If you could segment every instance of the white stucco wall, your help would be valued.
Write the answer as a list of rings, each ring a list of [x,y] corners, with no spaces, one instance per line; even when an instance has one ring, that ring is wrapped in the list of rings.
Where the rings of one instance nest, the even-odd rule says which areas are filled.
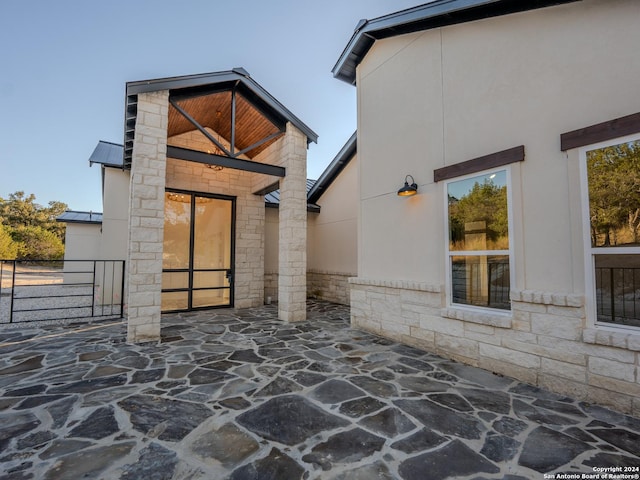
[[[640,111],[636,79],[640,69],[636,46],[640,41],[640,33],[635,26],[640,3],[628,0],[598,1],[592,0],[413,34],[376,42],[358,70],[358,111],[359,151],[363,160],[361,172],[362,227],[360,248],[362,276],[410,279],[439,282],[443,272],[432,269],[434,264],[442,265],[444,213],[441,185],[433,182],[433,169],[525,144],[526,160],[514,175],[514,196],[522,200],[518,211],[514,211],[518,244],[527,244],[518,270],[525,273],[522,288],[582,291],[583,285],[574,283],[573,248],[581,249],[581,239],[572,242],[568,184],[579,180],[569,176],[569,161],[558,145],[561,133]],[[406,174],[412,174],[420,187],[420,195],[410,199],[397,198],[395,194]],[[375,225],[394,221],[396,228],[382,230]]]
[[[320,214],[310,214],[308,222],[308,266],[310,270],[355,275],[357,271],[357,219],[358,203],[357,154],[345,167],[338,176],[322,195],[317,203],[321,208]]]
[[[93,260],[98,258],[101,246],[101,224],[89,224],[67,223],[65,234],[65,260]]]
[[[104,168],[103,222],[100,258],[107,260],[124,260],[127,256],[127,235],[128,223],[130,171],[114,168]]]
[[[358,278],[352,284],[352,319],[356,325],[460,360],[625,411],[640,413],[640,375],[638,371],[640,332],[598,333],[585,314],[584,254],[577,152],[560,150],[560,134],[640,111],[640,97],[637,93],[640,3],[633,0],[587,0],[580,2],[462,24],[377,41],[357,69],[360,206],[358,241]],[[434,183],[434,170],[521,145],[525,145],[525,161],[511,166],[513,223],[510,241],[514,246],[511,314],[506,316],[485,315],[448,307],[445,295],[445,207],[444,182]],[[409,173],[419,185],[418,195],[406,199],[395,195]]]

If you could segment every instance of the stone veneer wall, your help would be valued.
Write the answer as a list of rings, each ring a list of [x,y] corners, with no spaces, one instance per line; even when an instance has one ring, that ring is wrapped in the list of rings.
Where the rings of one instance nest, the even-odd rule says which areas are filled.
[[[160,339],[162,263],[164,220],[164,196],[166,161],[166,150],[168,115],[168,90],[149,93],[138,94],[137,114],[130,180],[129,223],[127,270],[127,295],[128,341],[138,342]]]
[[[350,293],[349,278],[354,276],[353,274],[335,273],[311,270],[307,272],[307,297],[312,298],[319,299],[341,304],[346,305],[350,305]],[[265,299],[270,296],[273,301],[277,301],[278,289],[278,272],[269,272],[265,274]]]
[[[265,288],[264,295],[265,303],[268,303],[267,300],[270,296],[272,304],[278,301],[278,272],[265,272],[264,282]]]
[[[442,287],[415,282],[387,281],[353,278],[349,282],[351,286],[351,320],[353,326],[453,359],[586,401],[611,407],[626,413],[640,416],[640,335],[585,328],[585,313],[583,297],[578,295],[511,290],[512,312],[503,314],[493,314],[459,308],[444,308],[445,298]]]
[[[286,176],[279,179],[280,200],[278,212],[278,226],[279,230],[278,241],[279,250],[278,259],[278,316],[283,321],[304,321],[306,317],[307,213],[306,174],[306,157],[307,145],[306,136],[292,124],[288,122],[285,135],[276,144],[260,154],[260,160],[269,164],[280,165],[286,169]],[[262,206],[263,216],[265,208],[263,202]]]
[[[310,297],[324,300],[345,305],[350,305],[350,293],[349,278],[355,276],[355,274],[348,274],[336,272],[331,272],[315,270],[309,270],[307,273],[307,290]]]

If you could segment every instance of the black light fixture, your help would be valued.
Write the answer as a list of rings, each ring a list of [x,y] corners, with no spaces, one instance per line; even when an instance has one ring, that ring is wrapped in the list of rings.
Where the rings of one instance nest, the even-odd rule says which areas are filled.
[[[412,196],[416,194],[418,187],[414,179],[411,175],[407,175],[405,178],[404,186],[398,190],[397,195],[400,196]],[[409,184],[409,179],[411,179],[412,184]]]

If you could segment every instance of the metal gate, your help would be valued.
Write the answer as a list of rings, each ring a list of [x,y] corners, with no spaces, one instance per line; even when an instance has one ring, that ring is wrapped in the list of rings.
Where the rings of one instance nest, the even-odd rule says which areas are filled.
[[[120,260],[0,260],[0,324],[36,321],[50,321],[95,318],[122,318],[124,311],[124,261]]]

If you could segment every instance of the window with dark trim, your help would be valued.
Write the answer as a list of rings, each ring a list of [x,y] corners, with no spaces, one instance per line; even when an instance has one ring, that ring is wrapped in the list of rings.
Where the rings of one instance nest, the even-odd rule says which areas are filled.
[[[511,206],[510,193],[510,164],[524,161],[525,149],[522,145],[434,170],[434,182],[445,181],[447,238],[446,242],[448,303],[452,305],[462,305],[510,311],[510,289],[513,276],[511,267],[512,259],[512,248],[510,240]]]
[[[473,176],[468,176],[446,183],[448,239],[447,247],[449,303],[454,304],[505,310],[510,310],[510,287],[511,283],[509,225],[509,173],[507,169],[500,169]]]

